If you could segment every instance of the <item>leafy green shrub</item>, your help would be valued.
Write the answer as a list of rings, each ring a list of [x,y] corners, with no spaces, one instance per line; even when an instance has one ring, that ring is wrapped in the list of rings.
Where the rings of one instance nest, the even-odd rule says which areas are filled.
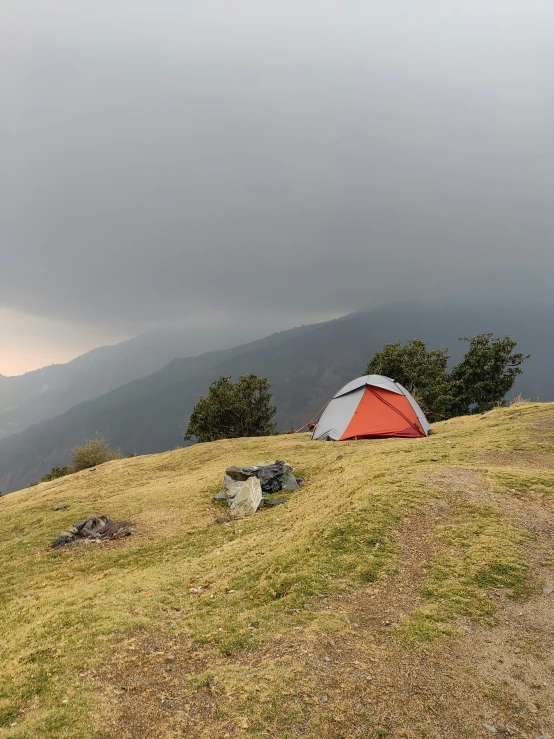
[[[465,337],[461,340],[469,342],[469,347],[462,361],[452,369],[450,376],[452,412],[456,415],[464,415],[469,412],[482,413],[500,405],[505,405],[504,397],[512,388],[518,375],[522,374],[521,364],[531,356],[513,352],[518,344],[507,335],[502,340],[491,333],[484,333],[472,338]]]
[[[376,352],[368,364],[364,374],[379,374],[389,377],[404,386],[417,400],[428,413],[431,420],[434,420],[431,411],[435,411],[438,417],[446,413],[449,400],[449,383],[447,368],[449,356],[446,350],[428,350],[426,343],[419,339],[414,339],[403,344],[399,341],[393,344],[388,344],[380,351]]]
[[[71,454],[72,464],[72,470],[75,472],[85,469],[91,468],[109,461],[121,458],[121,453],[117,450],[112,449],[105,438],[101,436],[96,436],[93,438],[89,439],[81,446],[75,446],[72,450]]]
[[[428,350],[426,343],[419,339],[414,339],[403,344],[399,341],[388,345],[374,354],[368,364],[364,374],[379,374],[387,376],[403,385],[417,400],[431,419],[485,412],[495,407],[505,405],[505,396],[512,388],[518,375],[522,374],[521,364],[530,357],[513,351],[518,344],[509,336],[500,339],[489,332],[470,338],[464,337],[460,340],[469,342],[469,347],[461,362],[448,372],[448,350]]]
[[[62,467],[52,467],[51,471],[41,478],[40,482],[45,482],[57,479],[71,473],[71,469],[67,466]]]
[[[220,439],[271,435],[276,431],[272,420],[277,408],[271,404],[271,386],[267,378],[260,378],[253,374],[242,375],[236,383],[231,382],[231,376],[222,376],[210,385],[207,397],[200,398],[193,410],[185,436],[185,441],[195,438],[200,442],[212,441]]]

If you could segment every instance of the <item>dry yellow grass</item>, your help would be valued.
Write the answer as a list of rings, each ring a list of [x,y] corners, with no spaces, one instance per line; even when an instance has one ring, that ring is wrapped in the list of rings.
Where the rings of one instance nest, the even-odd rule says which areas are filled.
[[[528,403],[439,424],[429,439],[312,443],[306,435],[220,441],[162,454],[116,461],[0,499],[1,617],[0,736],[18,737],[300,737],[469,736],[483,734],[482,724],[495,710],[525,736],[554,730],[551,699],[544,696],[520,715],[518,687],[473,672],[487,647],[504,628],[508,609],[531,609],[536,622],[520,652],[549,686],[554,670],[551,651],[542,638],[544,604],[541,586],[553,579],[554,405]],[[286,458],[307,481],[284,505],[229,524],[214,523],[223,510],[211,500],[220,487],[225,466]],[[51,550],[50,543],[66,525],[95,513],[135,522],[137,532],[126,540]],[[466,703],[466,718],[459,718],[459,702]],[[53,511],[57,503],[70,504],[67,510]],[[421,685],[413,695],[408,688],[414,681]],[[459,679],[449,675],[455,664]]]

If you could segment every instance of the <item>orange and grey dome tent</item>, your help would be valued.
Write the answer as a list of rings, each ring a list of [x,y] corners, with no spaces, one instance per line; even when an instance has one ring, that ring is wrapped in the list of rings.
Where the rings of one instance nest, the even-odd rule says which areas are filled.
[[[366,438],[405,437],[426,437],[431,428],[422,410],[416,401],[403,386],[387,377],[379,375],[366,375],[350,382],[337,392],[323,412],[312,435],[312,440],[348,440]]]

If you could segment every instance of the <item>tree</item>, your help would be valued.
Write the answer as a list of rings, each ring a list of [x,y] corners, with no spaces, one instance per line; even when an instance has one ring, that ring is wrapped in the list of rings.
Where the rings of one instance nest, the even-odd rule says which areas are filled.
[[[366,368],[366,374],[379,374],[387,376],[403,385],[416,398],[429,418],[462,415],[482,412],[504,402],[504,397],[513,387],[516,377],[522,373],[521,365],[529,356],[513,352],[517,344],[509,335],[502,338],[496,337],[491,333],[484,333],[475,337],[459,339],[469,341],[469,348],[461,362],[448,373],[448,350],[428,350],[425,342],[419,339],[387,345],[373,356]]]
[[[376,352],[368,364],[365,374],[378,374],[387,376],[404,386],[417,400],[429,416],[445,414],[449,404],[449,380],[447,372],[447,366],[449,357],[448,350],[428,350],[425,342],[419,339],[414,339],[403,344],[399,341],[393,344],[388,344],[380,351]]]
[[[194,438],[202,442],[228,438],[271,435],[276,431],[272,420],[277,408],[271,404],[271,386],[267,378],[260,378],[253,374],[242,375],[236,383],[231,383],[231,376],[222,376],[210,385],[207,397],[200,398],[191,415],[185,437],[185,442]]]
[[[71,473],[71,469],[67,466],[62,467],[53,467],[50,472],[41,478],[40,482],[51,481],[67,475]]]
[[[93,467],[115,459],[121,459],[121,454],[119,451],[112,449],[105,438],[97,435],[93,438],[86,440],[84,445],[74,447],[71,452],[72,464],[72,471],[75,472]]]
[[[501,339],[489,332],[470,338],[464,337],[460,339],[469,342],[469,347],[462,361],[452,369],[450,376],[451,415],[463,415],[470,412],[481,413],[505,402],[504,397],[512,388],[518,375],[522,374],[521,364],[531,356],[513,352],[518,344],[508,335]]]

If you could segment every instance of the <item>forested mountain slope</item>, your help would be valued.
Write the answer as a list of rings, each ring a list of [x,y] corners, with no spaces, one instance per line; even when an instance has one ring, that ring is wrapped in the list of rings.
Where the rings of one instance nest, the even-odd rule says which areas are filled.
[[[310,419],[342,384],[363,372],[370,356],[386,342],[417,337],[424,339],[434,348],[451,347],[453,359],[459,359],[466,345],[457,338],[490,330],[500,334],[509,333],[518,340],[521,350],[532,355],[514,391],[537,400],[554,400],[554,348],[551,311],[510,305],[488,307],[462,308],[453,305],[399,304],[376,310],[359,312],[337,320],[281,334],[221,353],[213,353],[190,359],[175,360],[161,370],[91,401],[77,405],[65,413],[0,442],[0,491],[6,493],[34,482],[56,465],[67,463],[70,449],[96,433],[102,434],[125,454],[132,452],[139,454],[163,451],[181,444],[191,410],[199,396],[206,393],[210,382],[221,375],[237,376],[249,372],[268,377],[273,385],[279,430],[285,431]]]

